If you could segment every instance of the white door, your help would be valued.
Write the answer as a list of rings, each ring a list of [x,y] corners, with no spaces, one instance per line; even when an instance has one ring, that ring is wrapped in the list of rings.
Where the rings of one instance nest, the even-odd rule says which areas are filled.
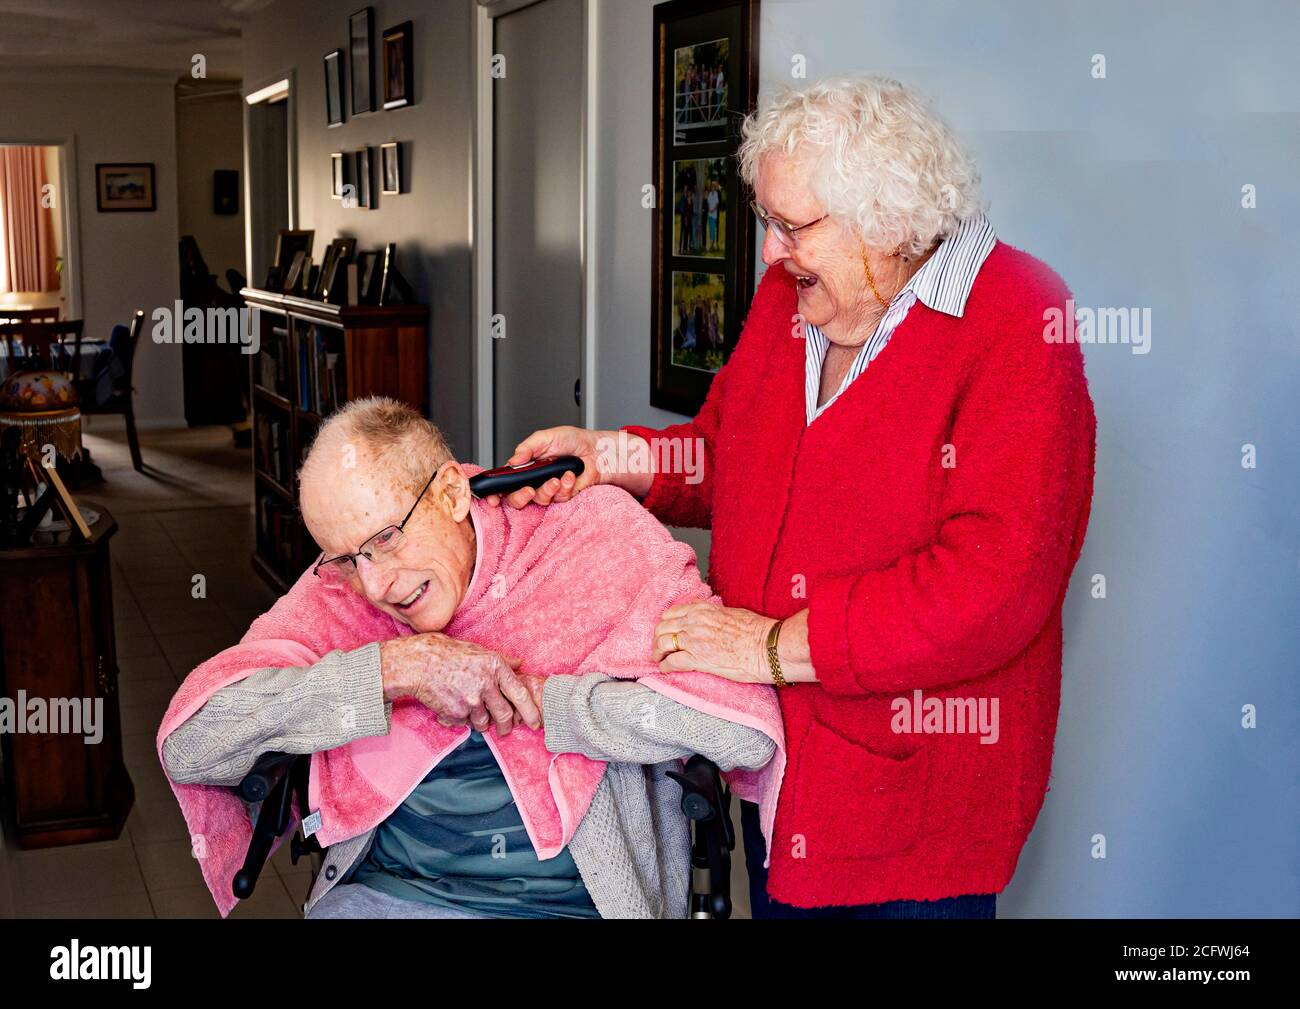
[[[493,19],[493,50],[505,74],[492,81],[492,312],[501,319],[503,338],[492,339],[494,462],[501,463],[524,436],[541,427],[583,423],[577,385],[583,370],[583,211],[584,0],[542,0]]]

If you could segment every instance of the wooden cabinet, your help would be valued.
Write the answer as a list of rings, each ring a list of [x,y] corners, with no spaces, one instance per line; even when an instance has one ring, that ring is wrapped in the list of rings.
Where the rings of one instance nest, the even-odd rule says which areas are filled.
[[[250,356],[253,411],[253,474],[256,532],[254,567],[277,591],[285,591],[320,553],[297,512],[297,473],[322,419],[349,400],[379,394],[406,402],[428,414],[428,308],[419,305],[341,306],[247,287],[240,292],[251,310],[257,309],[250,324],[257,327],[259,350]]]
[[[31,730],[36,709],[44,705],[45,731],[5,731],[1,737],[6,790],[21,847],[34,848],[114,839],[119,835],[133,801],[133,788],[122,758],[109,544],[118,527],[109,512],[96,505],[100,517],[88,542],[0,549],[0,695],[15,704],[14,716]],[[79,719],[88,703],[102,702],[96,729],[97,741],[87,740],[87,733],[49,731],[57,727],[68,728],[76,717],[81,730],[91,728]],[[55,725],[55,711],[62,712],[62,726]],[[70,705],[80,704],[83,710],[74,716]]]

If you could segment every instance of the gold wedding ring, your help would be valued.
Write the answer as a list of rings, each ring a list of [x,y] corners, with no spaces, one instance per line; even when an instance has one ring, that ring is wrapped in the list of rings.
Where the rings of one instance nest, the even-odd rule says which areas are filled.
[[[679,632],[673,632],[672,635],[673,647],[672,651],[677,651],[681,650],[679,642]]]

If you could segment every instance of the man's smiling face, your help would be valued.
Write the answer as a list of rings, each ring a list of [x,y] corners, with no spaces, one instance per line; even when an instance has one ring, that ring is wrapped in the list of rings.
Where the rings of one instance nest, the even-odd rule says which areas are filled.
[[[375,561],[358,556],[350,587],[380,609],[419,632],[440,631],[447,625],[465,594],[472,576],[476,544],[470,516],[470,497],[467,473],[452,459],[441,466],[404,528],[401,544],[391,554],[374,553]],[[412,487],[405,474],[384,466],[368,448],[354,439],[334,446],[328,443],[312,447],[312,458],[302,474],[300,501],[305,524],[327,558],[353,553],[378,532],[401,523],[419,494],[424,480]]]

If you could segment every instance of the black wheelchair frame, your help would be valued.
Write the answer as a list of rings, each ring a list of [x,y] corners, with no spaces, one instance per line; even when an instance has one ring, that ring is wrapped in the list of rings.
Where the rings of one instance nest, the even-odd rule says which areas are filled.
[[[732,907],[730,884],[732,852],[736,841],[730,814],[731,795],[722,780],[718,766],[701,755],[693,755],[680,770],[667,772],[682,788],[681,810],[692,822],[691,885],[690,918],[730,918]],[[312,755],[271,752],[262,755],[236,789],[244,802],[257,805],[252,834],[242,867],[232,881],[232,895],[241,900],[251,896],[276,840],[292,827],[294,800],[301,815],[308,810],[308,783]],[[302,856],[323,851],[315,836],[304,838],[296,829],[289,840],[291,859],[295,866]]]

